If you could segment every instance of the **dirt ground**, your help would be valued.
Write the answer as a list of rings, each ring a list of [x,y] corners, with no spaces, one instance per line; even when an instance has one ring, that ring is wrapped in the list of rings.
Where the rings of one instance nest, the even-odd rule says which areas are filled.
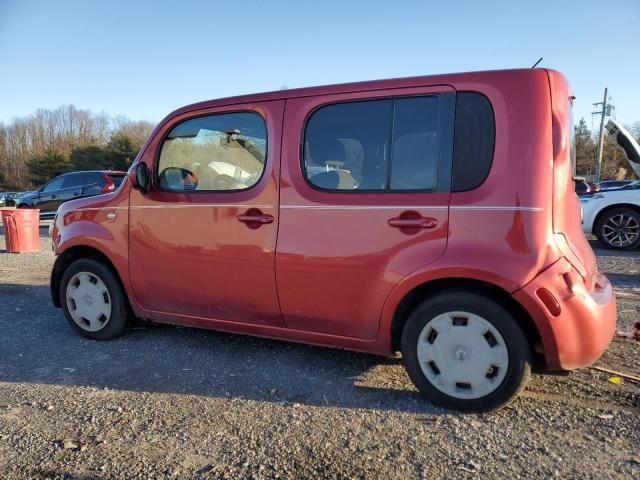
[[[0,479],[54,478],[59,479],[104,478],[413,478],[640,478],[640,384],[626,379],[620,385],[608,381],[610,375],[588,368],[563,376],[534,375],[524,393],[511,406],[493,414],[463,415],[436,407],[419,397],[398,360],[207,331],[141,323],[125,336],[112,342],[95,342],[76,336],[49,299],[48,280],[54,256],[43,228],[40,254],[7,254],[0,238]],[[640,318],[640,251],[623,254],[597,249],[599,267],[613,281],[618,299],[619,329],[626,330]],[[618,337],[596,365],[640,376],[640,343]]]

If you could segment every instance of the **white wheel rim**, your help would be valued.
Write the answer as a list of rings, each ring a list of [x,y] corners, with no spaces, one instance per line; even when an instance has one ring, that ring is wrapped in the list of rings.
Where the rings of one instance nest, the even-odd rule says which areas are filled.
[[[76,324],[81,328],[87,331],[95,332],[104,328],[107,324],[110,318],[112,310],[110,296],[107,288],[103,281],[93,273],[85,272],[79,272],[72,277],[67,285],[66,294],[66,301],[70,315]]]
[[[500,386],[506,375],[509,363],[508,349],[502,336],[494,326],[482,317],[468,312],[455,311],[441,314],[435,317],[426,324],[419,336],[417,346],[417,355],[420,366],[425,376],[434,387],[449,396],[461,399],[477,399],[490,394]]]

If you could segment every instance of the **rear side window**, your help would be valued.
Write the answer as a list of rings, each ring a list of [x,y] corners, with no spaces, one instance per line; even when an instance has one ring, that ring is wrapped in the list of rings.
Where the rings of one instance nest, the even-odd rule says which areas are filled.
[[[305,131],[303,156],[304,174],[311,184],[321,189],[344,191],[432,191],[437,187],[439,150],[439,96],[425,96],[365,101],[329,105],[316,110],[308,120]]]
[[[494,114],[489,100],[482,94],[471,92],[458,92],[456,96],[456,104],[452,182],[452,191],[456,192],[474,189],[483,183],[489,173],[493,158],[495,138],[495,125]]]
[[[86,174],[85,175],[85,184],[90,186],[95,185],[102,187],[105,183],[105,179],[103,175],[101,173],[97,172],[90,172]]]
[[[190,119],[176,125],[165,138],[158,162],[157,174],[158,183],[163,190],[176,191],[192,190],[199,191],[234,191],[248,189],[257,183],[261,177],[265,168],[267,144],[267,132],[265,123],[261,116],[251,111],[204,116]]]
[[[84,179],[84,174],[70,174],[65,176],[62,186],[63,189],[68,188],[78,187],[83,185]]]

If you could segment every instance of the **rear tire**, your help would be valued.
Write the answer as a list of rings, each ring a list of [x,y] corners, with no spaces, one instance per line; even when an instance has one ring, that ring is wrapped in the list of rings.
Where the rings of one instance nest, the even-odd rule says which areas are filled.
[[[517,321],[507,310],[491,299],[467,290],[451,290],[436,295],[423,302],[409,316],[403,330],[401,344],[404,365],[411,379],[421,393],[433,403],[449,408],[465,411],[490,411],[501,407],[513,400],[526,384],[530,376],[532,360],[531,347]]]
[[[600,243],[607,248],[617,250],[631,250],[640,246],[640,213],[634,209],[623,207],[619,207],[606,212],[599,218],[595,229],[595,233]]]
[[[81,335],[96,340],[110,340],[122,335],[128,326],[131,316],[123,290],[115,274],[106,266],[102,263],[93,259],[86,258],[75,261],[68,266],[62,275],[59,292],[61,303],[65,317],[74,330]]]

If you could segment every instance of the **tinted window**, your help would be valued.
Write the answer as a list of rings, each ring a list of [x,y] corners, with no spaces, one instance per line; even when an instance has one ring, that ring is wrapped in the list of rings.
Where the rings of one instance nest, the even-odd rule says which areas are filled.
[[[438,148],[438,99],[434,97],[396,99],[394,113],[391,182],[391,190],[430,190],[435,188],[437,182]]]
[[[98,172],[90,172],[85,175],[85,184],[90,185],[97,185],[101,187],[104,186],[105,182],[105,178],[104,178],[103,174],[102,174]]]
[[[190,187],[198,191],[213,191],[240,190],[249,188],[258,182],[264,170],[266,157],[267,141],[266,125],[261,117],[253,112],[214,115],[195,118],[183,122],[174,127],[164,141],[158,164],[158,181],[161,188],[166,190],[183,191],[187,180]]]
[[[438,118],[439,100],[436,96],[366,101],[329,105],[321,108],[312,114],[306,126],[303,157],[305,174],[311,183],[320,188],[332,190],[369,191],[431,190],[436,187],[438,150]]]
[[[62,189],[62,185],[65,180],[65,176],[61,176],[54,179],[45,185],[43,192],[48,192],[58,190]]]
[[[124,175],[110,175],[110,177],[114,184],[115,188],[118,188],[122,183],[125,177]]]
[[[72,174],[64,176],[64,181],[61,188],[67,189],[65,188],[79,187],[83,185],[84,181],[83,174]]]
[[[495,137],[495,124],[493,110],[487,98],[479,93],[467,92],[459,92],[456,96],[456,105],[452,183],[452,191],[463,191],[475,188],[482,184],[488,175],[491,167],[493,157]]]

